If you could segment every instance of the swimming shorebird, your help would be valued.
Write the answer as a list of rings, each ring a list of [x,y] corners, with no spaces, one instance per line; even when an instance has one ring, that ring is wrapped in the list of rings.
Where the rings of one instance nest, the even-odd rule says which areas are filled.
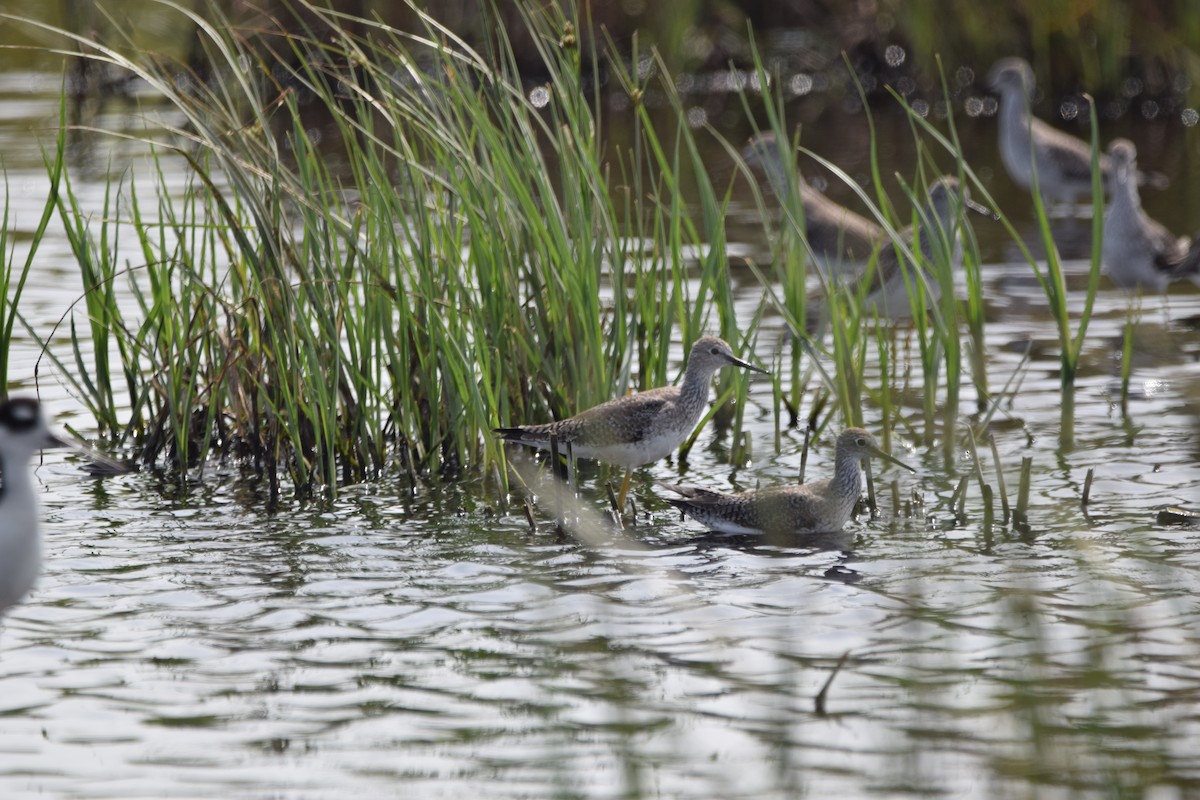
[[[706,407],[712,375],[721,368],[732,365],[763,374],[768,372],[735,356],[729,344],[715,336],[704,336],[693,343],[682,385],[661,387],[610,400],[572,417],[551,423],[499,428],[493,431],[506,441],[541,449],[550,449],[550,437],[554,435],[565,453],[569,445],[574,457],[598,460],[627,468],[618,500],[618,507],[623,509],[630,485],[633,468],[662,459],[679,446],[693,430]]]
[[[1010,57],[996,62],[989,73],[988,82],[992,89],[1000,94],[999,119],[999,140],[1001,159],[1010,177],[1024,188],[1031,190],[1035,166],[1041,194],[1044,200],[1075,204],[1081,198],[1090,199],[1092,190],[1091,165],[1091,145],[1032,116],[1029,105],[1036,85],[1032,67],[1022,58]],[[1099,162],[1106,193],[1111,193],[1113,167],[1108,155],[1099,154]],[[1137,173],[1138,182],[1162,187],[1166,183],[1165,176]]]
[[[860,272],[886,237],[882,228],[872,221],[837,203],[812,187],[798,175],[796,187],[803,212],[804,237],[810,247],[817,264],[829,278],[852,277]],[[773,132],[764,132],[752,137],[741,153],[748,166],[759,168],[765,173],[774,192],[781,202],[786,202],[790,183],[779,140]]]
[[[719,532],[741,534],[831,533],[840,531],[851,517],[862,492],[860,461],[872,457],[880,458],[912,471],[910,467],[880,449],[869,432],[861,428],[852,427],[844,430],[836,441],[834,477],[800,485],[783,485],[733,494],[682,485],[666,486],[682,497],[666,499],[684,514]]]
[[[1114,283],[1123,288],[1163,293],[1171,281],[1200,275],[1200,242],[1193,243],[1189,237],[1176,237],[1163,226],[1148,216],[1142,208],[1135,177],[1137,152],[1134,144],[1126,139],[1115,139],[1108,148],[1114,171],[1112,198],[1105,215],[1103,235],[1103,262],[1106,273]]]
[[[41,449],[63,446],[63,442],[50,433],[41,415],[37,400],[17,398],[0,402],[0,552],[0,614],[23,598],[35,583],[41,566],[41,539],[39,529],[37,497],[34,490],[31,463],[34,454]]]

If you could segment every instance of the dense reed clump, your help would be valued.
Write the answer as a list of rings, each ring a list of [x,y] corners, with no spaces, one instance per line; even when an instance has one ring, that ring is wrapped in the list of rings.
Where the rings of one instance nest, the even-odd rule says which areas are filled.
[[[80,268],[88,323],[81,328],[71,319],[72,352],[48,351],[64,377],[91,408],[105,437],[135,447],[142,461],[192,469],[217,454],[246,458],[269,477],[274,494],[282,479],[304,493],[375,475],[397,462],[409,476],[453,474],[503,457],[487,431],[500,423],[560,417],[630,389],[668,383],[669,345],[712,329],[737,342],[724,249],[723,205],[703,174],[691,131],[665,74],[638,74],[638,55],[608,65],[632,102],[636,133],[626,147],[608,147],[601,137],[599,44],[580,41],[582,26],[556,6],[523,14],[546,70],[544,83],[526,85],[502,25],[476,50],[427,17],[419,35],[299,3],[305,15],[289,35],[240,36],[211,6],[208,19],[185,11],[205,45],[206,74],[61,31],[83,55],[137,77],[157,96],[148,109],[163,126],[138,135],[151,147],[153,180],[112,181],[100,215],[83,206],[66,181],[57,206]],[[657,80],[677,103],[670,141],[662,139],[638,99]],[[686,173],[700,190],[700,212],[692,211],[683,192]]]

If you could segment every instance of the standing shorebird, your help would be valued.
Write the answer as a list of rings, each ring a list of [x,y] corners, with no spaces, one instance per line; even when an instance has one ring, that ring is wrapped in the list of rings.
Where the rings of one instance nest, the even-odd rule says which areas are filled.
[[[62,442],[49,433],[36,400],[20,398],[0,402],[0,550],[0,614],[23,598],[35,583],[41,566],[41,541],[38,518],[38,506],[33,484],[31,462],[35,453],[42,449],[63,446]]]
[[[721,533],[745,534],[828,533],[840,531],[851,517],[862,492],[860,461],[872,457],[878,457],[912,471],[910,467],[879,448],[870,433],[863,429],[851,427],[844,430],[836,441],[834,477],[800,485],[785,485],[733,494],[686,486],[669,486],[682,497],[666,499],[683,513]]]
[[[848,278],[858,274],[887,236],[879,225],[849,209],[838,204],[810,186],[802,177],[798,177],[797,189],[803,213],[804,237],[809,245],[818,265],[830,279]],[[781,202],[785,202],[790,192],[788,176],[780,143],[774,132],[764,132],[752,137],[741,153],[748,166],[759,168],[765,173],[774,192]]]
[[[906,319],[911,317],[913,305],[910,296],[922,286],[927,304],[937,302],[941,295],[941,286],[933,271],[939,259],[948,261],[952,269],[957,268],[962,262],[962,250],[958,235],[963,210],[967,209],[989,216],[994,216],[990,211],[970,199],[968,190],[953,176],[942,176],[930,186],[926,206],[921,211],[918,231],[909,225],[900,234],[900,240],[910,243],[919,263],[915,266],[893,246],[885,246],[881,249],[874,269],[865,276],[869,283],[864,288],[864,309],[883,318]]]
[[[1200,275],[1200,243],[1194,243],[1187,237],[1177,238],[1159,223],[1148,216],[1142,208],[1135,175],[1137,153],[1133,142],[1118,138],[1109,145],[1109,154],[1114,170],[1112,198],[1105,216],[1103,235],[1103,260],[1105,271],[1113,282],[1122,288],[1163,293],[1171,281]]]
[[[619,397],[557,422],[494,429],[503,440],[541,449],[549,449],[552,435],[564,450],[569,446],[575,457],[597,460],[627,468],[617,505],[623,509],[631,481],[633,468],[662,459],[680,445],[692,431],[706,408],[712,375],[721,368],[732,365],[763,374],[768,372],[735,356],[729,344],[717,337],[705,336],[693,343],[682,385],[659,387],[636,394]]]
[[[1000,94],[999,121],[999,139],[1001,159],[1011,178],[1024,188],[1031,190],[1035,166],[1041,194],[1044,200],[1072,204],[1091,197],[1091,147],[1088,142],[1054,128],[1031,115],[1030,106],[1035,86],[1035,75],[1027,61],[1013,56],[996,62],[989,73],[988,82],[992,89]],[[1099,162],[1106,193],[1112,192],[1113,165],[1106,155],[1100,153]],[[1142,183],[1166,184],[1162,175],[1148,176],[1138,173],[1137,180]]]

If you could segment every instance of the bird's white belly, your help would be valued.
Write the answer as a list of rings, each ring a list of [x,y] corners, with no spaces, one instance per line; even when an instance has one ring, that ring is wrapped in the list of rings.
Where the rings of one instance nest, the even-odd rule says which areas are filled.
[[[0,543],[0,612],[19,601],[33,586],[40,570],[40,542],[36,535],[24,536],[27,531],[36,530],[33,515],[23,515],[18,512],[0,521],[5,526],[11,529],[0,533],[3,539]]]
[[[753,534],[760,535],[764,533],[763,529],[743,525],[714,516],[710,518],[706,518],[702,521],[715,532],[731,535],[748,534]]]
[[[629,469],[660,460],[671,454],[681,443],[683,438],[674,433],[666,433],[634,443],[623,443],[599,446],[574,446],[573,455],[577,458],[592,459],[624,467]]]

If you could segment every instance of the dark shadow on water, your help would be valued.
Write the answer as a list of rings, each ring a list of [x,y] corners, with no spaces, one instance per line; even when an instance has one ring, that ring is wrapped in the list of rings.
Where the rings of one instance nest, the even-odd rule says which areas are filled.
[[[736,549],[771,556],[792,557],[800,553],[839,551],[848,557],[853,555],[853,545],[854,533],[846,531],[831,533],[788,533],[778,532],[766,535],[754,534],[725,534],[710,532],[686,540],[700,548],[721,548]]]
[[[794,560],[825,553],[838,553],[836,562],[819,573],[821,578],[848,584],[858,583],[864,575],[847,565],[861,560],[855,549],[856,530],[844,530],[839,532],[817,533],[729,534],[709,531],[694,535],[665,529],[661,526],[657,526],[652,537],[641,537],[647,546],[656,550],[673,551],[682,545],[692,546],[697,554],[722,560],[722,554],[734,551],[776,559]],[[829,563],[827,557],[812,566],[819,567]]]

